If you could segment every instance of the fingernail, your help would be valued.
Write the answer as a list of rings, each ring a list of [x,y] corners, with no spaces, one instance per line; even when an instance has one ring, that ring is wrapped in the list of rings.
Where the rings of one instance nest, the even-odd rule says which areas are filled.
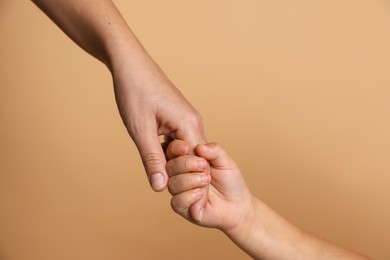
[[[206,167],[206,164],[204,160],[198,160],[197,163],[198,168],[202,170]]]
[[[210,182],[210,176],[208,175],[202,175],[201,177],[200,175],[200,180],[201,184],[209,184]]]
[[[153,189],[153,190],[158,191],[163,190],[161,189],[165,188],[165,181],[164,176],[160,173],[155,173],[154,175],[153,173],[150,179],[151,185]]]
[[[205,144],[201,146],[203,147],[201,148],[205,151],[203,152],[209,152],[210,150],[209,146]]]
[[[204,214],[204,209],[203,207],[200,211],[199,216],[199,221],[201,222],[203,220]]]
[[[195,195],[193,196],[197,199],[201,198],[202,196],[203,198],[203,191],[200,189],[196,189],[193,194]]]
[[[186,154],[187,146],[184,144],[182,144],[179,149],[179,153],[182,155]]]

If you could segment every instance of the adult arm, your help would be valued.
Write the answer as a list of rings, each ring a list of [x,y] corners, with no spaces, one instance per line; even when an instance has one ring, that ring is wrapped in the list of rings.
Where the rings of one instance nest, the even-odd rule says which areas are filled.
[[[165,189],[168,178],[165,168],[166,160],[159,139],[158,135],[169,135],[179,139],[185,140],[193,146],[205,141],[202,122],[199,114],[170,81],[159,67],[148,54],[133,33],[111,0],[31,0],[53,20],[70,38],[82,48],[105,64],[112,74],[116,99],[120,114],[127,129],[138,149],[151,185],[156,192]]]

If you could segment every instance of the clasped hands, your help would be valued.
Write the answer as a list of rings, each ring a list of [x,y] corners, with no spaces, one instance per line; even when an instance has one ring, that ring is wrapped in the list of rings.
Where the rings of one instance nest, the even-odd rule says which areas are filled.
[[[188,220],[198,225],[206,227],[216,228],[228,233],[242,225],[246,217],[252,211],[251,206],[252,198],[240,171],[235,163],[221,146],[217,143],[199,144],[194,149],[194,154],[190,154],[190,147],[186,142],[179,140],[171,141],[166,149],[166,156],[168,161],[166,165],[166,169],[169,176],[168,189],[172,196],[171,205],[174,211]]]

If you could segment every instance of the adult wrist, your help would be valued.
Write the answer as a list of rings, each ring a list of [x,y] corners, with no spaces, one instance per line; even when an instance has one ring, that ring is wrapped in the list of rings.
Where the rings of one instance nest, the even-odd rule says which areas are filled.
[[[112,38],[106,40],[104,44],[105,48],[105,53],[103,62],[108,68],[112,74],[118,73],[124,70],[128,73],[129,72],[141,71],[146,69],[146,65],[150,67],[150,64],[155,63],[139,41],[129,28],[127,28],[115,34],[114,32]]]

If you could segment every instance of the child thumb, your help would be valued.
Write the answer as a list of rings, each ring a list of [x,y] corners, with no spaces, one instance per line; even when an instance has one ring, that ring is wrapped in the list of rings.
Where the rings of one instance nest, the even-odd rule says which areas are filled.
[[[234,161],[231,158],[222,147],[220,144],[216,143],[210,143],[206,144],[201,144],[196,146],[195,151],[198,156],[202,157],[208,161],[212,167],[219,168],[234,167],[235,165]]]

